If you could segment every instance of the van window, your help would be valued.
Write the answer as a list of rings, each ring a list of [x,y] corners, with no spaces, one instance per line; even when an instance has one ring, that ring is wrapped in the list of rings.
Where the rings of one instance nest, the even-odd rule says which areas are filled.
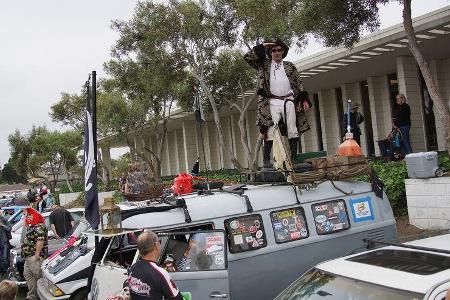
[[[225,237],[223,231],[200,231],[198,232],[191,232],[186,234],[182,233],[176,233],[164,236],[168,238],[162,258],[161,267],[170,272],[205,271],[226,269],[226,264]]]
[[[136,253],[137,246],[136,245],[137,237],[140,232],[134,232],[136,233],[131,233],[115,236],[113,238],[111,245],[107,254],[104,261],[104,265],[120,268],[127,268],[131,266],[133,262],[134,257]]]
[[[321,235],[328,234],[348,229],[350,228],[350,225],[346,206],[344,200],[333,200],[312,205],[312,210],[315,223],[316,227],[317,234]]]
[[[240,217],[232,218],[225,220],[225,227],[227,234],[230,252],[233,253],[237,253],[254,250],[266,247],[267,243],[266,236],[264,230],[263,221],[261,215],[257,214],[245,216]]]
[[[275,239],[276,243],[284,243],[306,238],[308,237],[308,230],[304,212],[302,207],[293,208],[275,211],[270,213],[271,220]]]

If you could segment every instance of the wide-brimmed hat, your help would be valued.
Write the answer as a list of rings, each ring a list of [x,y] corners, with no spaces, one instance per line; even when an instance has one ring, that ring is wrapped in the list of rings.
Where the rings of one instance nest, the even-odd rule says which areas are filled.
[[[357,102],[353,103],[352,102],[351,107],[352,109],[359,108],[359,103],[355,103]]]
[[[289,50],[289,48],[286,43],[284,43],[281,39],[277,38],[270,38],[272,39],[267,39],[262,43],[274,43],[277,45],[282,47],[284,51],[283,50],[283,54],[282,58],[284,58],[286,57]],[[267,52],[267,54],[270,58],[270,48]]]

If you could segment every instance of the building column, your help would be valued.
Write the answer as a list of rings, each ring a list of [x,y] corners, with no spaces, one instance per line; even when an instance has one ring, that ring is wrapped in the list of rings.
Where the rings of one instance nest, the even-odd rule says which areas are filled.
[[[318,145],[318,139],[316,127],[318,126],[317,122],[315,118],[315,109],[316,108],[312,107],[306,112],[306,115],[308,122],[310,126],[310,130],[306,131],[305,133],[301,135],[302,153],[313,151],[318,151],[319,146]],[[310,102],[314,105],[314,99],[309,98]],[[312,95],[309,96],[312,97]]]
[[[102,168],[102,175],[105,186],[109,186],[111,178],[112,178],[112,168],[111,164],[110,147],[109,145],[101,145]]]
[[[196,128],[196,121],[183,121],[182,125],[183,141],[184,161],[186,170],[192,170],[198,156],[197,147],[197,140],[195,126]]]
[[[337,149],[341,142],[341,138],[339,132],[340,120],[338,120],[338,113],[336,105],[336,97],[334,89],[327,90],[322,90],[318,91],[318,96],[319,100],[320,110],[322,128],[322,132],[324,144],[324,150],[326,150],[329,155],[333,155],[337,153]]]
[[[401,56],[396,58],[397,66],[397,74],[399,86],[399,91],[404,94],[411,109],[411,124],[410,138],[412,147],[414,152],[426,151],[426,141],[422,103],[419,72],[418,67],[413,57],[407,56]]]

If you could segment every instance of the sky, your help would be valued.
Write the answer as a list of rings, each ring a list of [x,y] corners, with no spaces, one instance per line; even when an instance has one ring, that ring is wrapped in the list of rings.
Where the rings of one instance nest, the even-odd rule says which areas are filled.
[[[49,116],[50,107],[59,100],[61,92],[79,93],[90,72],[96,70],[99,77],[104,77],[103,63],[110,58],[110,50],[119,35],[110,28],[111,21],[116,19],[127,20],[132,16],[137,0],[15,0],[13,1],[1,1],[0,6],[0,132],[0,167],[8,161],[10,151],[7,137],[17,129],[23,134],[29,132],[33,125],[45,125],[50,129],[61,129],[60,125],[52,122]],[[402,22],[400,5],[395,1],[380,8],[381,29],[397,24]],[[413,17],[450,5],[450,0],[414,0],[412,7]],[[286,59],[297,60],[325,49],[313,39],[302,52],[291,51]],[[112,152],[113,158],[124,152],[123,148]]]

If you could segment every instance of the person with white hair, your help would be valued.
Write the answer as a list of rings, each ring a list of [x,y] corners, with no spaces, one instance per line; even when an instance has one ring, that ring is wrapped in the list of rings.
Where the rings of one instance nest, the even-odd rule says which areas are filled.
[[[141,233],[137,239],[137,246],[141,259],[131,266],[127,282],[129,292],[131,300],[160,300],[165,299],[184,300],[180,292],[166,270],[160,267],[156,263],[161,253],[161,246],[159,238],[153,231],[147,230]]]

